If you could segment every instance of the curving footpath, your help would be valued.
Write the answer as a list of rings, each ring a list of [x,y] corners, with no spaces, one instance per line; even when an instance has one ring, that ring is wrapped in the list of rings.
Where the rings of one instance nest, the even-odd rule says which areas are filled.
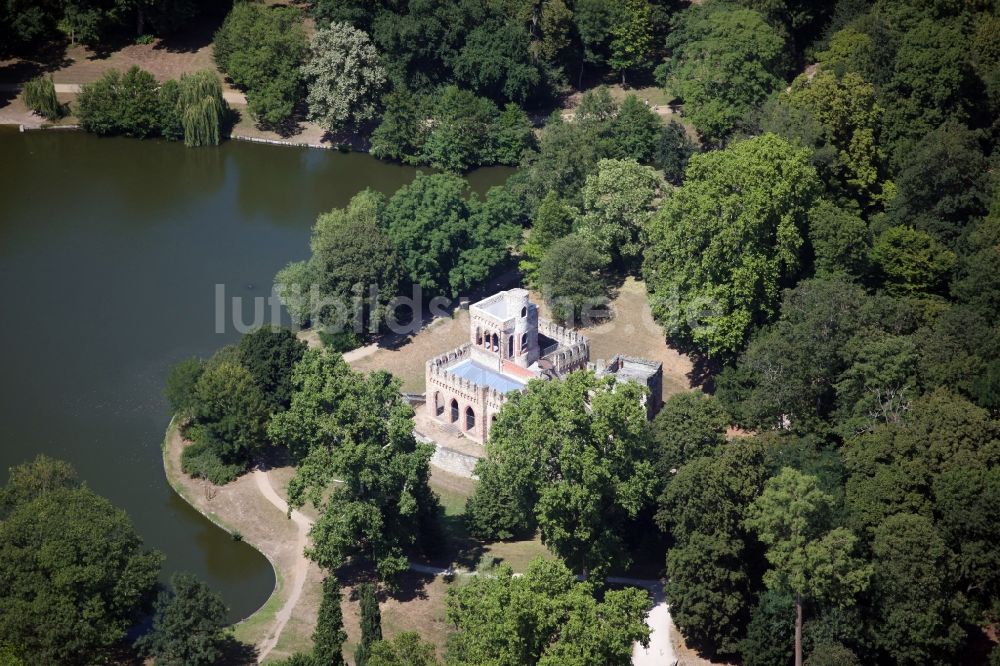
[[[292,583],[287,599],[275,615],[275,622],[268,636],[257,647],[259,664],[272,651],[291,616],[293,610],[300,600],[309,568],[309,562],[303,553],[307,545],[308,533],[312,523],[306,516],[296,510],[291,512],[291,519],[296,524],[298,535],[296,546],[299,556],[292,569]],[[288,506],[275,492],[266,471],[257,469],[252,472],[257,486],[264,498],[288,516]]]

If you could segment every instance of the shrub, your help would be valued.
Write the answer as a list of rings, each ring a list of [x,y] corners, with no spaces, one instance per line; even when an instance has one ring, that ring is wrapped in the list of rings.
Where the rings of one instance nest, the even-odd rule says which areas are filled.
[[[62,108],[57,99],[53,81],[51,76],[41,75],[25,83],[23,94],[24,101],[28,108],[49,120],[57,120],[62,114]]]
[[[212,449],[209,445],[203,442],[194,442],[186,447],[182,453],[181,459],[182,471],[194,478],[204,478],[216,485],[224,485],[236,479],[244,470],[244,466],[239,464],[226,464],[221,459]]]
[[[84,85],[79,97],[77,113],[82,127],[86,130],[101,135],[121,135],[144,138],[159,134],[161,109],[158,85],[152,74],[135,66],[123,74],[116,70],[111,70],[94,83]]]

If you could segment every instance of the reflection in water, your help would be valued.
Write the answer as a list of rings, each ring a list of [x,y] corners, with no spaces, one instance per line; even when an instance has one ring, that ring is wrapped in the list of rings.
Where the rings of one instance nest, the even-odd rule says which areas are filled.
[[[318,213],[345,204],[356,191],[368,186],[390,193],[414,177],[415,170],[377,162],[364,155],[229,142],[218,148],[188,149],[177,143],[98,138],[80,133],[0,131],[0,283],[4,284],[0,349],[4,349],[0,386],[0,468],[5,469],[43,453],[69,460],[93,489],[127,510],[148,544],[166,552],[165,575],[181,570],[196,573],[224,595],[234,620],[248,615],[266,599],[274,584],[273,571],[262,556],[215,527],[174,494],[163,477],[160,445],[169,417],[160,391],[169,366],[192,353],[205,356],[236,339],[236,332],[214,333],[214,287],[223,283],[229,295],[267,295],[274,273],[289,261],[307,255],[309,229]],[[474,173],[476,190],[504,181],[509,170]]]

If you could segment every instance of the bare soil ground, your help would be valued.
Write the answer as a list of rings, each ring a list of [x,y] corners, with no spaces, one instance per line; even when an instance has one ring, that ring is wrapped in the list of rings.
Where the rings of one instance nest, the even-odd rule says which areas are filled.
[[[258,648],[273,639],[281,610],[291,595],[297,566],[301,560],[298,527],[260,493],[252,473],[244,475],[232,483],[219,487],[202,480],[192,478],[182,473],[180,462],[181,453],[186,445],[177,428],[172,424],[166,436],[164,451],[165,469],[169,483],[186,501],[230,533],[238,533],[241,538],[268,558],[276,572],[276,586],[272,595],[258,611],[235,626],[235,637]],[[315,625],[319,602],[319,588],[323,575],[318,566],[308,561],[300,599],[293,607],[268,658],[281,658],[299,650],[310,649],[312,629]]]

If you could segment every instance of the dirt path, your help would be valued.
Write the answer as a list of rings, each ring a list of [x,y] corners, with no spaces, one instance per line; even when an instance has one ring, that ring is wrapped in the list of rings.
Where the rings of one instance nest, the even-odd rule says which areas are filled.
[[[310,564],[304,553],[312,522],[305,516],[296,510],[291,512],[291,518],[298,530],[298,537],[295,550],[299,554],[291,569],[292,584],[285,602],[276,614],[274,623],[269,634],[258,646],[258,662],[262,662],[275,647],[281,634],[292,615],[293,610],[300,600],[308,573]],[[257,469],[252,473],[257,487],[266,499],[283,513],[288,516],[288,506],[275,492],[265,471]]]
[[[187,443],[172,423],[166,435],[163,455],[165,472],[169,483],[185,501],[224,530],[240,538],[267,558],[275,572],[275,588],[259,609],[233,627],[236,637],[243,642],[252,644],[258,650],[258,658],[285,658],[297,651],[309,649],[321,597],[322,569],[302,556],[309,525],[304,516],[293,514],[291,521],[287,517],[287,506],[278,498],[268,498],[265,491],[271,488],[270,484],[261,485],[257,474],[247,474],[224,486],[217,486],[185,475],[181,469],[181,454]]]

